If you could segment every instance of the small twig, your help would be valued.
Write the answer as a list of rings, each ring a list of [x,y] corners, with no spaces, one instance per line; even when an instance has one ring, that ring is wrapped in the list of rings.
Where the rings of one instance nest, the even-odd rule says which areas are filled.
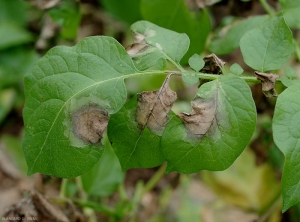
[[[164,176],[166,167],[166,164],[164,164],[160,166],[160,167],[147,183],[144,185],[142,181],[139,181],[136,186],[136,190],[133,199],[132,197],[133,208],[132,212],[130,216],[131,222],[136,221],[136,216],[138,212],[138,207],[144,194],[148,192],[153,189],[160,179]]]

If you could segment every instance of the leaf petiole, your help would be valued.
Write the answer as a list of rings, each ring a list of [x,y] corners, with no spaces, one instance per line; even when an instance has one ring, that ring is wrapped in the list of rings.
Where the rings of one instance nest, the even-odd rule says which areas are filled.
[[[262,6],[269,15],[274,16],[276,13],[276,11],[268,4],[266,0],[259,0],[259,2],[260,2]]]

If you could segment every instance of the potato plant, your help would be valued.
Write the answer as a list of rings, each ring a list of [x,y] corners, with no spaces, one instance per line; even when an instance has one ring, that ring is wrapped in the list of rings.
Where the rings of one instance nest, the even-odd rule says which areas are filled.
[[[73,47],[59,46],[53,48],[35,64],[25,78],[25,94],[26,100],[23,114],[25,126],[25,136],[23,142],[23,148],[29,169],[29,175],[39,172],[57,177],[70,178],[82,175],[103,161],[101,155],[111,146],[116,154],[124,171],[131,168],[148,168],[167,163],[166,173],[177,171],[186,175],[204,170],[218,171],[227,169],[243,151],[248,144],[255,129],[257,112],[248,82],[262,83],[262,89],[266,96],[278,96],[272,124],[274,141],[285,156],[285,163],[282,179],[283,212],[300,201],[300,160],[299,156],[300,144],[300,104],[299,100],[300,84],[293,69],[286,69],[286,75],[278,79],[278,75],[272,73],[284,67],[295,50],[295,45],[289,25],[294,28],[293,20],[280,12],[276,15],[254,17],[243,22],[246,28],[237,36],[237,46],[223,45],[221,38],[211,42],[210,48],[218,54],[226,53],[240,46],[245,63],[255,70],[255,76],[244,76],[242,68],[237,64],[232,65],[228,73],[223,67],[225,63],[214,54],[201,58],[197,53],[186,59],[190,67],[182,66],[180,62],[189,50],[190,42],[188,35],[166,29],[147,21],[139,21],[130,26],[136,40],[126,49],[112,37],[102,36],[87,37]],[[191,113],[175,113],[171,110],[177,96],[168,83],[173,76],[181,76],[183,81],[188,84],[197,84],[199,80],[207,80],[199,88],[191,104]],[[128,101],[124,79],[161,74],[166,77],[160,88],[155,91],[140,92]],[[286,89],[278,95],[275,89],[275,83],[285,84]],[[227,35],[234,35],[234,26]],[[110,163],[106,160],[105,167],[110,168]]]

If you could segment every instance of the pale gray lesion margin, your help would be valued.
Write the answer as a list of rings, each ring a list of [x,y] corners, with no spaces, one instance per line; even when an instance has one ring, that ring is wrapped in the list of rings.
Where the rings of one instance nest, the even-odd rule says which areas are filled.
[[[108,81],[112,81],[116,79],[120,79],[124,78],[119,76],[114,78],[106,80],[105,80],[99,83],[96,83],[76,93],[72,96],[66,101],[56,98],[56,99],[61,101],[64,103],[65,103],[59,111],[59,112],[55,118],[53,123],[50,128],[45,140],[42,146],[41,150],[41,152],[46,142],[50,132],[52,129],[53,125],[55,125],[56,120],[60,114],[62,110],[69,101],[77,95],[91,87],[104,83]],[[90,78],[90,77],[80,73],[71,72],[59,73],[55,73],[53,68],[51,64],[49,62],[49,65],[52,69],[52,74],[50,75],[45,75],[45,73],[41,66],[40,68],[40,63],[37,63],[37,67],[40,69],[41,73],[38,74],[44,73],[44,77],[39,79],[37,79],[35,75],[31,75],[31,77],[34,77],[36,81],[37,82],[42,79],[44,79],[53,76],[57,74],[61,74],[70,73],[80,74],[87,78],[88,78],[95,82],[96,81]],[[62,56],[58,55],[52,55],[50,56],[59,57],[64,61],[67,68],[68,70],[68,66],[65,60]],[[97,56],[99,58],[107,63],[108,62],[98,55],[91,53],[82,53],[85,54],[89,54]],[[34,169],[34,166],[40,154],[39,154],[34,162],[33,167]],[[114,68],[115,71],[121,75],[121,73]],[[31,95],[31,92],[34,87],[32,87],[29,93]],[[40,102],[37,98],[30,96],[33,98],[38,101]],[[33,116],[34,112],[30,115]],[[37,84],[35,82],[35,84],[33,86]]]
[[[180,162],[187,156],[188,156],[190,152],[191,152],[201,143],[204,138],[201,138],[199,142],[192,147],[192,149],[191,149],[175,163],[171,165],[175,166]],[[216,104],[215,107],[214,114],[214,118],[216,118],[216,114],[218,106],[217,100],[218,98],[219,83],[217,79],[216,82],[217,80],[216,84],[217,84],[215,96],[214,103]],[[211,127],[214,120],[210,121],[212,122],[209,128],[208,127],[208,131]],[[200,152],[199,148],[198,151],[199,152]],[[204,133],[203,135],[205,135]],[[173,166],[172,168],[174,168]],[[218,126],[219,128],[219,125]]]
[[[122,76],[118,76],[113,78],[104,80],[105,81],[98,82],[87,87],[79,91],[68,99],[61,108],[55,118],[52,125],[51,126],[41,147],[38,155],[35,159],[34,163],[33,163],[32,167],[33,169],[35,165],[37,160],[41,154],[45,144],[52,129],[55,124],[58,117],[61,113],[66,104],[70,102],[71,98],[72,99],[79,94],[86,90],[87,90],[92,87],[112,81],[119,80],[127,78],[129,78],[141,75],[145,75],[149,74],[158,73],[158,71],[153,72],[149,71],[151,72],[135,72],[131,74],[127,74]],[[162,72],[160,73],[164,74],[166,73]]]
[[[66,101],[65,100],[64,104],[59,111],[56,116],[53,122],[53,123],[50,128],[42,145],[39,149],[41,150],[35,159],[34,164],[33,162],[32,168],[34,168],[35,164],[42,152],[47,140],[48,140],[49,135],[52,130],[53,127],[56,123],[56,121],[58,117],[61,113],[66,105],[67,104],[69,103],[71,99],[72,99],[81,93],[88,89],[107,82],[121,79],[125,78],[122,76],[123,77],[118,76],[120,77],[117,77],[93,84],[88,87],[85,88],[79,91],[72,96]]]
[[[130,154],[124,166],[126,167],[128,163],[132,157],[133,154],[136,150],[139,142],[141,138],[143,133],[147,126],[151,116],[153,117],[156,123],[158,123],[158,125],[161,125],[155,118],[154,114],[153,116],[153,111],[155,108],[159,100],[161,101],[162,95],[164,92],[165,87],[169,87],[169,81],[171,77],[172,73],[171,75],[170,73],[164,81],[162,85],[157,94],[154,105],[153,106],[150,111],[149,115],[148,115],[146,123],[142,126],[144,128],[140,129],[139,136],[136,142],[135,143],[134,148]],[[158,133],[149,129],[152,132],[157,136],[159,136]],[[138,159],[139,165],[140,163],[140,159]],[[148,144],[149,146],[148,140],[146,141]],[[136,116],[136,111],[135,110],[135,114]],[[137,109],[139,108],[137,105]],[[168,114],[167,112],[167,116],[168,118]],[[133,117],[134,119],[135,117],[135,116]],[[135,121],[137,122],[136,119]]]

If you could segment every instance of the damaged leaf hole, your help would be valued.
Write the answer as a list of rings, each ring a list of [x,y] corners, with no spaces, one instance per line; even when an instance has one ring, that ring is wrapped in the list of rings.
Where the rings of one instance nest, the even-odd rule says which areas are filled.
[[[81,140],[86,144],[96,144],[100,142],[103,137],[103,134],[106,129],[107,125],[108,125],[109,117],[108,113],[104,110],[95,105],[91,105],[87,106],[84,106],[75,112],[72,116],[72,125],[73,131],[76,137]]]

